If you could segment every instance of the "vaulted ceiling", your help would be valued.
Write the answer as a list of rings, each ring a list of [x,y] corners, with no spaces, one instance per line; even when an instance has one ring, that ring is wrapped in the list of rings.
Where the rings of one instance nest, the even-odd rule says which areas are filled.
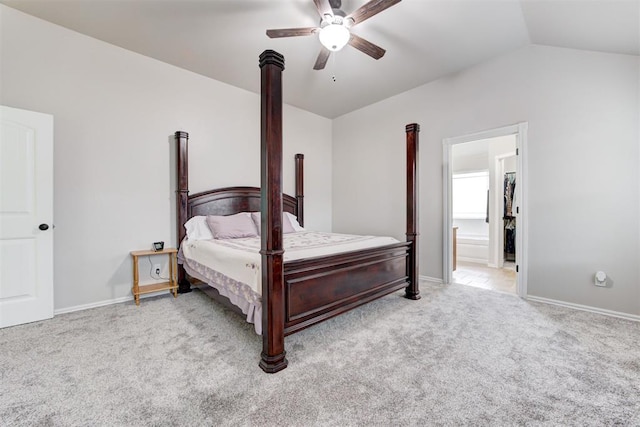
[[[284,102],[329,118],[333,118],[530,44],[536,44],[640,56],[640,0],[404,0],[353,28],[354,33],[387,50],[385,56],[377,61],[349,46],[331,56],[324,70],[314,72],[313,67],[320,48],[317,36],[270,39],[265,35],[265,29],[318,26],[319,16],[312,0],[0,0],[5,5],[112,44],[253,92],[259,92],[258,55],[266,49],[273,49],[285,55]],[[348,13],[365,4],[367,0],[342,0],[342,10]]]

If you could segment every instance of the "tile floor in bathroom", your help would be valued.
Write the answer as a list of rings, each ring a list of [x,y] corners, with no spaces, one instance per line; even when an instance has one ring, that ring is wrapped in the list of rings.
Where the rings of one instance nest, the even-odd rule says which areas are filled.
[[[452,281],[456,283],[503,292],[516,294],[516,275],[514,263],[505,263],[505,267],[501,269],[489,267],[485,265],[477,263],[458,261],[456,270],[453,272]]]

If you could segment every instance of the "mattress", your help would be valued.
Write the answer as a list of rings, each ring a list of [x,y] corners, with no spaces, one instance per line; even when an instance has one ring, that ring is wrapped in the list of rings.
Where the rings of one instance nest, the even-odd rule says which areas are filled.
[[[227,297],[247,315],[247,320],[255,325],[256,332],[261,335],[261,256],[259,252],[261,244],[260,237],[247,238],[191,241],[185,240],[181,246],[181,260],[188,273],[217,289],[219,293]],[[364,236],[308,231],[283,234],[284,262],[329,255],[399,243],[396,239],[390,237]]]

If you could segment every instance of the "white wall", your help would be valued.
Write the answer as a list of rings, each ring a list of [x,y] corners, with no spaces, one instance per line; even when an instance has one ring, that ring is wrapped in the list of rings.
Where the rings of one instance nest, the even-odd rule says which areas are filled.
[[[465,145],[463,144],[457,144],[452,147],[452,163],[451,165],[453,174],[478,172],[479,171],[488,170],[488,156],[487,152],[482,152],[484,153],[470,155],[458,154],[456,148],[460,145]]]
[[[640,313],[639,246],[639,62],[636,57],[539,46],[530,46],[460,73],[447,77],[335,119],[333,125],[333,230],[388,234],[403,239],[405,218],[404,125],[413,122],[420,123],[421,199],[420,271],[425,276],[442,277],[442,139],[528,121],[528,197],[529,231],[528,254],[528,294],[537,296],[634,314]],[[600,268],[612,279],[612,288],[593,287],[593,273]]]
[[[0,73],[0,104],[53,114],[55,122],[54,162],[55,174],[55,309],[61,310],[130,296],[131,274],[130,250],[150,248],[152,241],[164,240],[170,246],[176,245],[174,202],[175,183],[173,133],[180,129],[190,133],[190,186],[192,192],[230,185],[259,185],[260,103],[257,95],[79,34],[0,5],[1,68]],[[294,190],[294,153],[305,153],[306,224],[309,229],[331,230],[331,120],[285,105],[284,112],[284,190],[291,195]],[[256,52],[256,80],[260,77]]]

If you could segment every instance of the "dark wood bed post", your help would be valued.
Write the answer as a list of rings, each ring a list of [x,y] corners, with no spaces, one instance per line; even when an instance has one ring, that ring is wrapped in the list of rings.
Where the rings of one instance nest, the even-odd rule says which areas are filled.
[[[297,202],[297,216],[298,222],[300,226],[304,227],[304,154],[295,154],[295,195]]]
[[[184,225],[188,218],[188,133],[183,131],[177,131],[175,134],[177,162],[177,188],[176,192],[177,214],[177,240],[176,245],[179,246],[185,237],[186,233]],[[186,278],[186,273],[181,263],[178,267],[177,277],[179,286],[178,293],[186,293],[191,292],[191,288],[190,284]]]
[[[418,124],[415,123],[406,125],[407,173],[407,198],[406,202],[407,214],[407,227],[406,236],[407,242],[411,242],[411,248],[409,252],[409,257],[407,261],[407,275],[409,279],[409,285],[405,289],[405,297],[414,300],[420,299],[418,258],[419,248],[418,238],[419,234],[418,223],[419,219],[418,212],[419,195],[418,191],[419,173],[418,157],[419,135],[420,128]]]
[[[262,272],[262,331],[263,347],[259,365],[266,373],[274,373],[286,368],[288,363],[285,357],[284,340],[285,309],[282,216],[283,212],[282,179],[282,72],[284,68],[284,56],[272,50],[266,50],[260,55],[259,62],[261,70],[261,244]]]

